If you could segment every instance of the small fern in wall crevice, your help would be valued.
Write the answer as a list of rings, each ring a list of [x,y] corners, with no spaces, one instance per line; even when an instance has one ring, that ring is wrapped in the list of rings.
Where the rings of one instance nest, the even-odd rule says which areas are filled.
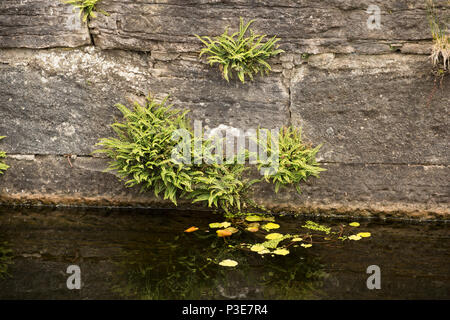
[[[96,12],[99,12],[105,15],[109,15],[108,13],[102,10],[99,10],[96,8],[97,4],[102,0],[65,0],[64,3],[73,5],[74,7],[79,9],[80,11],[80,18],[81,16],[84,22],[89,18],[95,18],[97,17]]]
[[[438,17],[436,8],[435,8],[433,0],[427,0],[427,6],[429,23],[433,39],[433,43],[432,52],[430,57],[432,61],[433,66],[437,69],[438,75],[442,75],[449,72],[450,66],[450,40],[449,31],[445,24],[440,21]]]
[[[253,81],[253,75],[259,73],[266,74],[272,69],[266,60],[283,52],[276,43],[281,39],[274,36],[266,42],[264,42],[265,35],[256,35],[253,30],[249,29],[254,20],[252,20],[245,24],[241,16],[240,21],[239,31],[229,35],[227,26],[223,34],[213,39],[207,36],[194,35],[206,46],[200,52],[200,57],[204,54],[209,55],[207,59],[210,65],[218,64],[224,79],[228,81],[232,78],[235,72],[239,80],[244,83],[247,76]],[[250,36],[245,35],[249,32]]]
[[[6,170],[10,167],[5,163],[4,163],[2,159],[6,157],[6,153],[4,151],[0,151],[0,174],[3,174],[5,170]],[[0,140],[6,137],[4,136],[0,136]]]

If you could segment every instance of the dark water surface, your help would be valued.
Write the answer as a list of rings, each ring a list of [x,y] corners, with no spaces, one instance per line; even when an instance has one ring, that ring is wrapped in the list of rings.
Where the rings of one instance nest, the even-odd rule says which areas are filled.
[[[289,256],[262,255],[232,247],[242,243],[255,243],[264,241],[265,232],[252,233],[241,231],[226,239],[218,238],[213,230],[208,227],[209,223],[225,221],[220,215],[206,212],[191,212],[163,210],[11,208],[0,208],[0,299],[450,299],[450,227],[448,223],[421,223],[389,222],[361,220],[357,232],[371,232],[371,237],[356,241],[314,243],[311,248],[291,247]],[[308,218],[284,216],[275,218],[281,228],[271,232],[296,234]],[[69,265],[77,265],[81,268],[82,289],[78,290],[67,290],[66,280],[70,275],[65,272]],[[365,271],[369,265],[378,265],[381,271],[381,289],[368,290],[366,281],[369,276]],[[346,225],[353,220],[321,219],[319,223],[339,229],[339,225]],[[223,267],[216,263],[231,258],[239,263],[235,268]],[[195,225],[199,230],[187,234],[183,230]],[[1,272],[9,261],[7,273]]]

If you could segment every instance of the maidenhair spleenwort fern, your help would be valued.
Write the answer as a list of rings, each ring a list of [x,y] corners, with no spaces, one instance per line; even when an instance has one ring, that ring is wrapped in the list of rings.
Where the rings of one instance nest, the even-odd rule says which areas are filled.
[[[265,172],[264,176],[265,182],[270,182],[274,184],[276,194],[283,187],[291,185],[295,186],[298,193],[301,193],[300,182],[305,181],[311,176],[318,177],[321,172],[327,170],[320,167],[316,159],[316,155],[322,145],[319,145],[314,148],[302,142],[301,129],[292,127],[285,127],[280,129],[277,138],[278,143],[275,149],[274,143],[262,144],[258,141],[259,148],[263,148],[265,154],[273,154],[277,152],[279,155],[278,168],[276,172],[269,175],[270,170]],[[266,167],[267,163],[258,160],[258,169]],[[272,134],[269,130],[267,141],[273,141]]]
[[[95,18],[97,17],[96,12],[99,12],[105,15],[108,15],[108,13],[102,10],[97,10],[96,5],[102,0],[65,0],[64,3],[73,5],[74,7],[79,9],[80,11],[80,17],[83,17],[83,21],[85,21],[89,18]]]
[[[255,21],[252,20],[245,24],[241,16],[239,31],[229,35],[227,26],[223,34],[213,39],[207,36],[194,35],[207,46],[200,51],[200,57],[204,54],[209,54],[207,60],[210,65],[219,64],[219,67],[225,80],[229,81],[235,72],[240,81],[244,83],[246,75],[253,81],[253,75],[259,72],[263,75],[271,70],[271,67],[266,60],[285,51],[278,49],[279,45],[276,44],[280,39],[274,36],[266,42],[262,42],[267,35],[256,35],[249,27]],[[247,31],[251,34],[246,38]]]
[[[6,153],[2,151],[0,151],[0,174],[3,174],[4,171],[9,168],[9,166],[5,164],[2,160],[2,159],[6,157]],[[4,136],[0,136],[0,140],[6,137]]]
[[[244,149],[245,162],[238,161],[240,153],[230,160],[225,158],[225,154],[212,154],[210,148],[215,146],[210,138],[205,138],[204,133],[197,138],[185,117],[187,112],[171,109],[171,105],[166,105],[166,99],[159,103],[149,97],[144,106],[135,102],[133,110],[119,104],[118,109],[123,113],[124,121],[114,123],[112,127],[117,137],[101,139],[98,145],[104,147],[96,152],[104,153],[111,159],[109,169],[117,172],[127,186],[141,185],[143,191],[153,191],[156,195],[163,194],[164,199],[168,199],[176,205],[179,198],[186,199],[222,209],[229,215],[234,215],[251,208],[263,209],[251,199],[249,189],[254,184],[265,179],[252,179],[243,173],[250,168],[246,164],[251,153]],[[281,185],[296,185],[310,176],[317,176],[321,170],[314,158],[318,148],[313,149],[306,145],[302,144],[299,132],[293,129],[283,129],[280,133],[280,159],[279,172],[272,176],[265,177],[266,182],[275,182],[277,192]],[[180,128],[187,134],[190,152],[189,159],[196,159],[201,161],[178,162],[173,156],[179,142],[177,133]],[[196,145],[200,141],[201,150],[197,150]],[[269,152],[276,152],[271,144]]]

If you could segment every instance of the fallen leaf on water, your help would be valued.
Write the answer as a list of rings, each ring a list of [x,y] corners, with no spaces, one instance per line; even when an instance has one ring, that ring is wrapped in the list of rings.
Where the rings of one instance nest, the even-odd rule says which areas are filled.
[[[364,238],[366,237],[370,237],[371,235],[371,233],[369,232],[360,232],[362,233],[358,233],[357,235]]]
[[[290,241],[296,242],[301,241],[304,239],[297,237],[295,238],[294,238]]]
[[[312,244],[301,244],[302,247],[307,248],[312,247]]]
[[[229,267],[234,267],[239,264],[235,261],[230,259],[228,259],[221,261],[219,264],[219,265]]]
[[[266,237],[265,238],[269,240],[273,240],[282,238],[283,236],[282,234],[278,233],[273,233],[266,235]]]
[[[351,222],[353,223],[349,223],[349,225],[354,227],[358,227],[361,225],[357,222]]]
[[[194,226],[193,226],[189,228],[184,231],[185,232],[193,232],[197,230],[198,230],[198,228]]]
[[[273,253],[279,255],[283,255],[283,256],[288,254],[290,253],[289,250],[285,249],[278,249],[274,251],[273,252]]]
[[[348,239],[356,241],[361,239],[361,236],[359,235],[352,235],[348,237]]]
[[[246,228],[247,231],[252,232],[258,232],[259,230],[259,228],[257,227],[250,227]]]
[[[220,229],[222,230],[217,230],[216,232],[218,237],[224,237],[231,236],[232,234],[232,232],[228,230],[224,229]]]
[[[257,222],[252,222],[254,223],[250,223],[246,226],[250,227],[254,227],[259,228],[260,224]]]
[[[265,254],[270,253],[270,250],[266,249],[262,250],[257,253],[261,255]]]

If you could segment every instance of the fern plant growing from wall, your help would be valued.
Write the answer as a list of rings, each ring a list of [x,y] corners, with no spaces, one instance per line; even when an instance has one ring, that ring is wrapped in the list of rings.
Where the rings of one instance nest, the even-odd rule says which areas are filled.
[[[207,60],[210,65],[218,64],[224,79],[228,81],[236,74],[239,80],[244,83],[246,76],[252,80],[254,75],[258,73],[267,74],[272,68],[266,60],[283,52],[277,43],[280,39],[274,36],[266,42],[264,42],[266,35],[259,35],[249,28],[254,21],[252,20],[245,24],[241,16],[240,21],[239,31],[229,35],[227,27],[222,35],[212,39],[208,36],[203,36],[195,35],[205,46],[200,52],[199,58],[204,54],[208,55]]]
[[[279,152],[280,163],[278,173],[272,177],[268,175],[253,180],[248,173],[251,167],[239,161],[243,157],[246,162],[252,153],[245,149],[235,154],[231,160],[223,155],[211,152],[212,138],[205,138],[204,134],[197,138],[186,117],[188,111],[174,110],[171,105],[167,105],[167,98],[160,103],[148,96],[145,106],[135,103],[132,109],[120,104],[116,105],[123,115],[124,121],[111,124],[117,137],[102,138],[97,145],[103,148],[93,152],[106,154],[111,160],[109,170],[114,170],[128,187],[139,185],[142,191],[153,191],[156,196],[162,194],[164,199],[168,199],[177,205],[177,199],[183,199],[203,203],[210,207],[220,208],[228,215],[239,214],[243,209],[260,208],[251,198],[248,191],[253,184],[263,182],[274,183],[277,192],[280,186],[294,185],[300,191],[297,184],[311,176],[317,176],[323,170],[314,159],[319,147],[313,148],[302,143],[300,133],[292,128],[281,129],[279,137],[280,145]],[[187,136],[189,155],[189,162],[182,162],[174,155],[179,143],[180,131]],[[265,164],[259,163],[260,167]]]

